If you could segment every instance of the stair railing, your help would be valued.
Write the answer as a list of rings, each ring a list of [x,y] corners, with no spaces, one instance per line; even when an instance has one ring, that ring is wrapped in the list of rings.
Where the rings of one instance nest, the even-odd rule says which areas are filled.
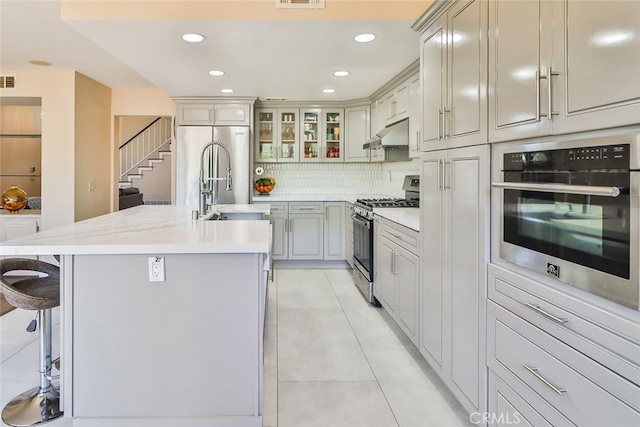
[[[168,151],[169,143],[170,145],[172,131],[171,118],[165,117],[159,117],[119,147],[120,181],[126,180],[128,174],[149,159],[154,158],[158,152],[164,149]]]

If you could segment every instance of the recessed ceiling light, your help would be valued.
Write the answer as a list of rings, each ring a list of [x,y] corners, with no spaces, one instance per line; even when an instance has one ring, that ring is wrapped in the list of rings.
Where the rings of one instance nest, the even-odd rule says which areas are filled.
[[[29,60],[28,62],[34,65],[41,66],[51,66],[52,64],[51,62],[39,60]]]
[[[334,74],[334,76],[341,77],[347,76],[351,73],[350,72],[341,70],[342,71],[336,71],[332,74]]]
[[[199,34],[193,33],[185,33],[187,34],[183,34],[182,38],[183,40],[188,42],[195,43],[202,42],[205,38],[205,36]]]
[[[214,76],[223,76],[225,74],[224,71],[218,70],[212,70],[208,72],[209,75]]]
[[[224,93],[232,93],[235,91],[232,89],[221,89],[221,92]]]
[[[323,93],[329,94],[334,93],[335,93],[336,90],[332,88],[325,88],[327,89],[323,89]]]
[[[354,40],[357,42],[364,43],[373,41],[376,37],[374,34],[366,33],[364,34],[360,34],[354,37]]]

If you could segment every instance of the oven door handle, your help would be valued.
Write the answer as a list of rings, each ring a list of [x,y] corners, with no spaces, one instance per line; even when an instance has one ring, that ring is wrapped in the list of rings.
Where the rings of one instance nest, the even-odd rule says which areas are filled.
[[[560,184],[528,183],[496,182],[492,182],[492,187],[513,190],[548,192],[573,194],[597,196],[616,197],[620,195],[620,190],[618,187],[575,185]]]
[[[370,229],[371,226],[369,222],[359,219],[356,215],[352,214],[351,217],[353,220],[355,222],[367,228],[368,229]]]

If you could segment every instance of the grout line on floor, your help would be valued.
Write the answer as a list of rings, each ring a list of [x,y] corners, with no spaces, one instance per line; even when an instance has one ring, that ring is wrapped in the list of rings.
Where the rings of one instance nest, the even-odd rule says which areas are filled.
[[[347,322],[352,332],[356,339],[365,359],[366,360],[373,375],[380,391],[381,392],[397,426],[400,426],[398,419],[380,382],[376,373],[362,344],[360,339],[356,333],[350,320],[340,299],[336,293],[334,286],[326,272],[324,269],[324,273],[330,286],[335,298],[340,306]]]

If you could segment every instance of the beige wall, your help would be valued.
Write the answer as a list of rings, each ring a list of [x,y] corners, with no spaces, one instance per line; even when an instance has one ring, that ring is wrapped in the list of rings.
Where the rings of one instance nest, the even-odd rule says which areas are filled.
[[[110,202],[113,188],[111,182],[111,143],[112,139],[111,128],[111,89],[79,73],[76,73],[75,87],[76,91],[75,104],[75,220],[78,221],[111,212]]]
[[[165,157],[163,162],[154,163],[153,170],[144,172],[143,179],[135,180],[134,179],[133,186],[138,188],[141,193],[143,193],[143,200],[148,201],[171,201],[171,163],[170,158]]]
[[[119,147],[133,137],[147,126],[157,119],[157,116],[116,116],[115,119],[117,124],[118,132],[116,133],[117,137],[115,142],[117,147]]]
[[[3,70],[2,74],[15,74],[17,86],[16,90],[0,92],[0,97],[40,97],[42,101],[42,204],[42,230],[74,222],[75,211],[74,176],[75,105],[75,72],[68,70]]]
[[[17,89],[0,92],[0,97],[39,97],[42,101],[42,220],[41,229],[44,230],[71,223],[89,216],[105,213],[115,209],[117,196],[117,165],[114,161],[117,146],[114,142],[115,115],[175,116],[175,104],[163,91],[155,89],[110,89],[72,70],[15,70],[1,69],[2,74],[16,74]],[[88,182],[94,182],[94,191],[88,192]],[[108,172],[105,183],[105,167]]]

